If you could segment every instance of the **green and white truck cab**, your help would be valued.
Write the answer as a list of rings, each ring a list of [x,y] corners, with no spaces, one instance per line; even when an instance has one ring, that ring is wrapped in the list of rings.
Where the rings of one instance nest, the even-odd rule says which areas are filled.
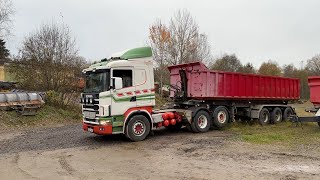
[[[131,139],[135,141],[144,139],[149,133],[151,128],[152,110],[155,105],[155,99],[154,78],[152,52],[150,47],[141,47],[114,54],[110,58],[102,60],[98,63],[93,64],[89,68],[82,70],[86,77],[84,92],[81,95],[81,99],[83,118],[83,129],[90,132],[101,135],[114,134],[125,134]],[[130,128],[125,127],[134,116],[136,121],[130,122]]]

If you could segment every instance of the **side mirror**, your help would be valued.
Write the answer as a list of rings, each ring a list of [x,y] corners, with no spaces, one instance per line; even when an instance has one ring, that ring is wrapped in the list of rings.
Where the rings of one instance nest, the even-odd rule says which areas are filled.
[[[119,89],[123,88],[123,85],[122,78],[118,77],[114,77],[112,78],[113,82],[113,85],[114,89]]]

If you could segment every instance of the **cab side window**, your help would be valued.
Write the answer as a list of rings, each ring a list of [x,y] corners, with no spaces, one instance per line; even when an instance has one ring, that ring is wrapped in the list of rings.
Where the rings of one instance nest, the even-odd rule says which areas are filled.
[[[132,75],[132,73],[133,75],[132,70],[113,70],[113,77],[118,77],[122,78],[123,84],[123,88],[132,86],[133,85],[132,80],[133,79]]]

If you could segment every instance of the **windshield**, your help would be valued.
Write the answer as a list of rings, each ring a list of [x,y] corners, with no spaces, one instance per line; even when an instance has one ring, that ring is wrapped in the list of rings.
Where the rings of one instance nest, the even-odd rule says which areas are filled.
[[[86,83],[84,91],[86,93],[99,93],[108,90],[110,85],[110,70],[98,70],[94,72],[91,71],[86,73]]]

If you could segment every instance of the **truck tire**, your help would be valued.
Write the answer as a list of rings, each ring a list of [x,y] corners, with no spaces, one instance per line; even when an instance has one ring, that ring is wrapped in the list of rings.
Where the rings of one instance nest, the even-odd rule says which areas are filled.
[[[274,108],[271,114],[271,119],[272,123],[276,124],[277,123],[281,122],[283,119],[283,117],[281,109],[277,107],[278,108]]]
[[[126,127],[126,136],[132,141],[141,141],[145,139],[148,135],[150,132],[150,123],[148,119],[145,116],[141,115],[136,115],[132,117],[131,118],[127,124]]]
[[[292,108],[288,107],[284,110],[283,116],[283,120],[289,120],[289,117],[295,113],[293,112]]]
[[[211,125],[211,119],[209,113],[203,110],[201,110],[197,112],[193,119],[192,124],[191,122],[191,127],[192,131],[196,133],[201,132],[207,132],[209,129]]]
[[[259,118],[258,121],[260,125],[264,126],[270,123],[270,113],[268,109],[267,108],[263,108],[260,112],[259,114]]]
[[[224,127],[228,124],[229,120],[229,113],[227,109],[223,106],[219,106],[214,110],[213,115],[213,125],[220,129]]]

